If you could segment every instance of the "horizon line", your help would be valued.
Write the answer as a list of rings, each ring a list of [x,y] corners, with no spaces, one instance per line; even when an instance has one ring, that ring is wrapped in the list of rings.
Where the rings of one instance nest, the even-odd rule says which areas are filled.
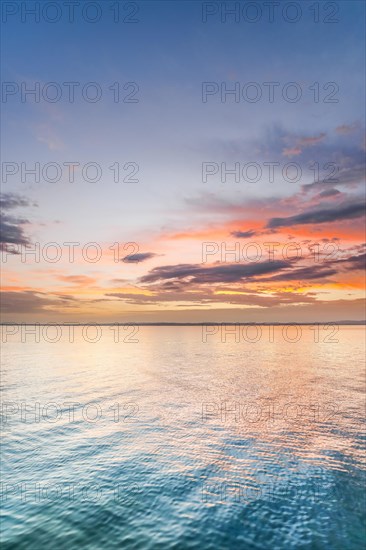
[[[302,325],[300,326],[323,325],[366,325],[366,320],[341,320],[337,321],[324,321],[302,322],[293,321],[289,322],[191,322],[137,322],[133,321],[120,323],[121,322],[97,323],[99,322],[82,322],[78,323],[72,322],[52,322],[48,323],[36,322],[31,323],[27,322],[0,322],[0,326],[22,325],[29,326],[39,325],[40,326],[88,326],[115,326],[113,325],[126,326],[136,325],[143,326],[214,326],[229,325],[233,326],[237,325],[244,326],[249,326],[253,325],[266,326],[274,325],[278,326],[287,325]]]

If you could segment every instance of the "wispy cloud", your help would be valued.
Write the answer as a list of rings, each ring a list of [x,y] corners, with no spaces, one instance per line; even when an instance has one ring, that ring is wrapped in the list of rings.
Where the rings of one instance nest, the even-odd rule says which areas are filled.
[[[129,255],[122,259],[123,262],[131,263],[135,263],[142,262],[149,260],[157,256],[158,256],[158,254],[150,252],[145,252],[147,253],[138,253]]]
[[[308,211],[292,216],[284,218],[271,218],[265,227],[272,228],[289,227],[298,225],[313,224],[319,224],[327,222],[330,223],[343,220],[348,220],[358,218],[365,215],[365,207],[362,202],[347,204],[343,204],[332,207],[316,210]]]

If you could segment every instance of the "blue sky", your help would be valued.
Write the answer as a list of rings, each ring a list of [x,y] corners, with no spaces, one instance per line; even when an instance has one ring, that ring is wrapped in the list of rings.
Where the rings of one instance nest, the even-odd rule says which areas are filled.
[[[183,263],[201,264],[202,234],[233,242],[229,228],[240,220],[242,231],[251,229],[251,211],[257,226],[280,214],[286,198],[292,205],[287,214],[300,214],[305,208],[319,210],[323,205],[315,199],[304,205],[296,194],[313,179],[308,164],[333,162],[339,166],[347,184],[340,183],[337,207],[359,200],[363,193],[362,178],[347,180],[349,171],[362,165],[364,121],[364,3],[356,1],[339,2],[338,23],[314,23],[309,1],[301,3],[303,15],[298,23],[288,23],[277,15],[273,24],[264,19],[256,23],[220,21],[218,13],[202,23],[202,2],[137,2],[139,23],[112,22],[111,2],[101,2],[103,17],[94,24],[83,21],[78,11],[74,23],[68,23],[65,11],[59,23],[20,21],[19,12],[3,23],[3,82],[31,85],[57,82],[64,94],[58,103],[28,99],[23,104],[18,93],[2,104],[3,117],[2,132],[7,136],[2,148],[2,161],[31,164],[54,162],[96,162],[102,167],[103,177],[97,183],[60,181],[34,183],[29,176],[24,183],[18,174],[2,184],[2,193],[25,197],[28,202],[13,213],[29,220],[18,224],[30,242],[97,241],[104,249],[115,242],[138,242],[140,252],[153,254],[150,259],[130,266],[90,265],[49,264],[33,266],[21,263],[15,254],[7,260],[9,275],[5,282],[10,302],[24,291],[51,303],[20,315],[72,316],[114,318],[132,309],[142,316],[152,308],[161,309],[160,318],[164,318],[164,307],[178,311],[198,307],[211,312],[217,308],[235,308],[235,304],[205,300],[205,288],[191,303],[188,293],[170,298],[165,305],[161,287],[147,290],[159,298],[159,304],[131,303],[126,287],[148,292],[141,280],[151,269]],[[270,184],[264,179],[256,183],[222,183],[218,177],[202,183],[202,163],[278,162],[282,165],[292,160],[303,168],[302,180],[292,185],[279,176]],[[255,82],[263,87],[263,82],[279,82],[273,104],[264,96],[258,103],[221,101],[219,93],[202,103],[202,82],[225,83],[227,87]],[[344,258],[351,257],[362,243],[362,221],[359,216],[336,227],[337,217],[331,225],[303,229],[302,240],[339,239],[342,232]],[[56,307],[58,298],[70,290],[54,283],[67,276],[93,278],[88,296],[71,289],[76,311]],[[138,183],[115,183],[109,165],[131,162],[139,164]],[[137,103],[114,103],[110,86],[114,83],[138,83]],[[330,280],[327,300],[360,300],[359,287],[341,293],[343,273]],[[90,311],[90,300],[109,294],[115,279],[126,280],[117,303],[106,302],[104,310]],[[310,86],[319,81],[321,99],[334,88],[321,89],[329,81],[338,85],[337,103],[314,102]],[[104,95],[96,104],[85,101],[80,95],[80,88],[87,82],[97,82]],[[280,91],[288,82],[296,82],[304,94],[296,104],[283,100]],[[80,82],[74,103],[68,102],[64,82]],[[244,277],[240,283],[252,294],[251,281]],[[340,305],[337,315],[346,314],[349,303]],[[324,2],[319,2],[321,19],[327,14]],[[48,297],[38,295],[40,288],[47,288]],[[324,208],[333,209],[334,202],[327,202]],[[175,235],[189,232],[185,240]],[[288,234],[280,234],[280,240],[288,239]],[[306,292],[319,292],[310,286]],[[358,237],[352,231],[358,225]],[[251,302],[240,307],[253,307]]]

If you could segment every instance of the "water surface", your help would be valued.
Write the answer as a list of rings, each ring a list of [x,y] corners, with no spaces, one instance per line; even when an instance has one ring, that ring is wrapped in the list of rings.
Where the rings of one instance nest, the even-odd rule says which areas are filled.
[[[294,329],[261,327],[261,336],[253,328],[234,334],[212,326],[203,333],[201,327],[141,327],[137,330],[120,328],[119,338],[115,329],[104,326],[98,342],[84,341],[82,327],[73,329],[73,339],[65,326],[58,342],[51,329],[37,340],[30,334],[16,334],[7,338],[2,351],[3,448],[2,457],[2,549],[114,549],[246,549],[277,550],[297,548],[347,550],[363,548],[365,507],[364,502],[365,459],[363,443],[365,327],[339,327],[338,333],[320,326],[319,332],[305,326]],[[98,336],[91,328],[86,334],[88,341]]]

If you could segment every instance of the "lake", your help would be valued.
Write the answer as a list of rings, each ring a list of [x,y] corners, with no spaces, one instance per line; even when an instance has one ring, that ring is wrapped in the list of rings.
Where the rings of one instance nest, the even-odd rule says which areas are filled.
[[[363,548],[365,519],[364,388],[365,335],[363,326],[319,326],[287,327],[191,326],[91,327],[2,327],[2,435],[2,544],[4,549],[114,549],[305,549],[350,550]]]

